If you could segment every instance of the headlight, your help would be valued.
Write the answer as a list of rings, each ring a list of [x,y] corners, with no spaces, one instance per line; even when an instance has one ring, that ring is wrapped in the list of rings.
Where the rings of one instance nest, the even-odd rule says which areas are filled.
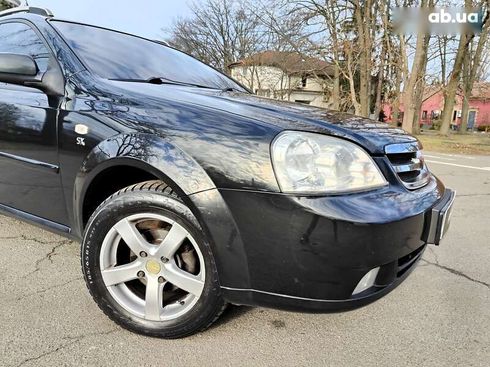
[[[341,139],[314,133],[290,131],[281,134],[275,139],[272,145],[272,160],[276,177],[282,193],[335,193],[365,190],[383,186],[387,183],[377,166],[366,152],[357,145]]]

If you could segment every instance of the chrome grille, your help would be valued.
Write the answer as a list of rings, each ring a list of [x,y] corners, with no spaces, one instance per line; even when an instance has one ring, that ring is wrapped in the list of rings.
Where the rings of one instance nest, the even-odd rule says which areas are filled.
[[[422,153],[420,144],[416,142],[411,143],[393,144],[385,147],[385,152],[396,174],[397,174],[404,186],[411,190],[415,190],[424,186],[430,181],[430,174],[424,160]]]

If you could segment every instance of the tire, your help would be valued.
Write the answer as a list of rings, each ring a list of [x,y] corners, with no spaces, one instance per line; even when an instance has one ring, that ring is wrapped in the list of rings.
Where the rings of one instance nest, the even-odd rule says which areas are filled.
[[[112,195],[99,206],[89,220],[85,232],[81,250],[82,268],[87,287],[98,306],[110,319],[130,331],[149,336],[171,339],[185,337],[206,329],[220,316],[226,306],[221,294],[217,270],[211,249],[203,235],[199,223],[189,209],[167,185],[160,181],[149,181],[127,187]],[[170,254],[168,259],[164,256],[160,257],[162,253]]]

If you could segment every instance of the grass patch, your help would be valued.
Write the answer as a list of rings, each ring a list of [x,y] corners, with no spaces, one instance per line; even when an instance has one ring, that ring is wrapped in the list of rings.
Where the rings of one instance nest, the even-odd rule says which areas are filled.
[[[424,146],[424,150],[438,152],[462,154],[485,154],[490,155],[490,134],[486,133],[474,133],[462,134],[452,133],[448,136],[441,136],[434,132],[424,132],[417,136]]]

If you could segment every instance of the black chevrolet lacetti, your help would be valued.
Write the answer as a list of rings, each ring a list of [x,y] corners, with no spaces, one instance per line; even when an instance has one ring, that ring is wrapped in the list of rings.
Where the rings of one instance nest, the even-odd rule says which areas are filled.
[[[233,80],[201,62],[162,43],[111,30],[55,19],[49,11],[33,7],[0,12],[0,211],[82,242],[81,261],[86,284],[93,298],[107,316],[125,328],[146,335],[173,338],[186,336],[209,327],[229,304],[263,306],[299,311],[320,312],[344,311],[365,305],[392,291],[413,270],[428,244],[438,245],[446,231],[455,194],[430,173],[423,159],[420,142],[400,129],[353,115],[257,97]]]

